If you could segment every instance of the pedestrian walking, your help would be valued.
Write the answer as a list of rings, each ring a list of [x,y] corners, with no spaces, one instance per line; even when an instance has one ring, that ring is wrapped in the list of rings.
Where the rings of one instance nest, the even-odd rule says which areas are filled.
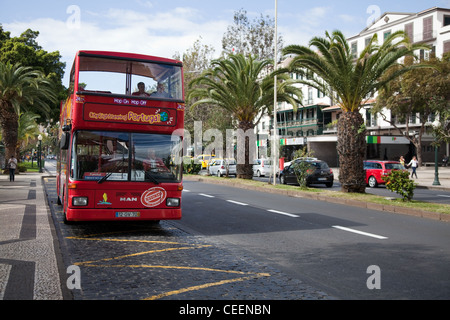
[[[399,162],[400,162],[403,167],[405,167],[405,160],[403,156],[400,156]]]
[[[10,177],[10,182],[14,181],[15,179],[15,171],[17,167],[17,159],[13,156],[15,155],[11,155],[10,159],[8,161],[8,165]]]
[[[413,157],[409,163],[408,162],[408,166],[411,166],[412,170],[411,177],[412,179],[414,174],[418,179],[417,175],[416,170],[418,166],[418,162],[415,156],[413,156]]]

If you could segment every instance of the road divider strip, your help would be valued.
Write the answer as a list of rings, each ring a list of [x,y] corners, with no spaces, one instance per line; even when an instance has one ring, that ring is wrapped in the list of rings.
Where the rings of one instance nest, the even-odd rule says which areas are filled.
[[[214,198],[215,196],[210,195],[202,193],[199,193],[200,196],[211,198]]]
[[[247,206],[248,204],[232,200],[225,200],[228,202],[243,206]]]
[[[340,226],[331,226],[334,228],[346,231],[371,237],[383,240],[388,239],[388,237],[386,237],[370,233],[364,232],[357,230]]]
[[[275,213],[288,216],[290,217],[297,218],[301,216],[299,216],[294,214],[288,213],[281,211],[270,209],[266,210],[273,213]]]

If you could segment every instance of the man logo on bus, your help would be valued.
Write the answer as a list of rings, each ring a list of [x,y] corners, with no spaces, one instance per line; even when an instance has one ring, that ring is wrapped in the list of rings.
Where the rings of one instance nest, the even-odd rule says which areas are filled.
[[[166,190],[160,187],[154,187],[145,191],[141,196],[141,202],[144,206],[149,207],[154,207],[162,203],[166,198],[167,194]]]

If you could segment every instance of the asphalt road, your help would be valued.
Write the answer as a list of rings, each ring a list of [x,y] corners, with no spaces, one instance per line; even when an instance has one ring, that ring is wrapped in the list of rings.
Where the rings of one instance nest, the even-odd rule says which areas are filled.
[[[238,252],[242,252],[263,263],[278,269],[294,279],[298,279],[342,299],[450,299],[450,249],[448,245],[450,238],[450,224],[443,222],[299,198],[290,197],[198,182],[185,181],[183,197],[183,219],[174,224],[183,230],[225,243]]]
[[[289,299],[288,282],[296,281],[341,299],[450,299],[450,246],[450,224],[443,222],[305,199],[252,191],[230,187],[184,180],[183,205],[183,220],[169,222],[175,229],[166,229],[162,224],[161,231],[177,234],[177,230],[219,248],[225,248],[230,255],[219,258],[220,251],[217,258],[210,257],[204,261],[220,260],[219,266],[234,265],[239,257],[251,264],[268,267],[278,271],[281,275],[276,278],[279,291],[285,293],[283,299]],[[258,289],[259,297],[273,298],[274,289],[268,287],[264,290]],[[190,258],[198,262],[205,258],[197,253]],[[310,297],[320,296],[308,288],[305,292]],[[382,187],[368,191],[392,193]],[[48,161],[45,168],[52,172],[53,163]],[[436,193],[429,193],[423,197],[435,197]],[[417,189],[416,195],[429,191]],[[95,288],[91,292],[98,294]]]

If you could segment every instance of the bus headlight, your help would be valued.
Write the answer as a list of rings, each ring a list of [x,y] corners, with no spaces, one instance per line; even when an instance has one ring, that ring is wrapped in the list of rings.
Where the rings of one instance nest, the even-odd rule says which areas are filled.
[[[171,207],[178,207],[180,204],[180,199],[178,198],[167,198],[166,201],[166,206]]]
[[[86,197],[74,197],[73,196],[72,201],[73,206],[87,206],[88,204],[88,198]]]

